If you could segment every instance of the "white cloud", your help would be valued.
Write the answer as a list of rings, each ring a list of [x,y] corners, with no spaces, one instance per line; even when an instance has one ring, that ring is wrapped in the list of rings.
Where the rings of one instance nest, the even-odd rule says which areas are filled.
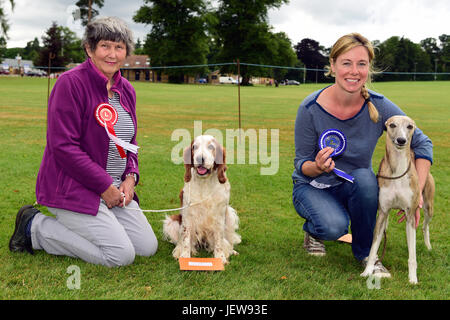
[[[28,41],[32,41],[36,37],[42,42],[41,38],[54,20],[58,25],[70,27],[81,39],[84,29],[77,30],[74,26],[71,16],[69,8],[75,4],[76,0],[15,0],[15,7],[12,13],[8,1],[4,6],[10,25],[10,29],[8,33],[10,39],[6,42],[8,47],[24,47]],[[116,0],[105,0],[103,8],[99,10],[101,15],[116,16],[121,18],[127,22],[134,33],[135,39],[139,38],[143,40],[149,28],[141,24],[137,24],[132,21],[133,16],[143,3],[143,0],[130,0],[126,1]]]
[[[269,11],[269,22],[276,32],[282,31],[288,34],[294,45],[304,38],[312,38],[324,46],[331,46],[339,36],[351,32],[359,32],[370,39],[383,41],[392,36],[404,36],[417,43],[428,37],[436,38],[441,34],[450,32],[450,0],[444,0],[291,0],[289,4]],[[67,26],[70,17],[66,9],[75,3],[75,0],[15,0],[16,5],[15,10],[11,13],[8,0],[3,2],[10,24],[8,47],[23,47],[36,37],[41,41],[41,37],[55,20],[59,25]],[[100,11],[101,15],[117,16],[125,20],[133,31],[136,38],[144,39],[150,28],[142,24],[137,24],[132,21],[133,14],[145,3],[141,0],[106,0],[104,6]],[[77,35],[82,37],[82,30]]]
[[[436,38],[440,35],[450,31],[450,0],[436,0],[432,1],[422,0],[360,0],[356,1],[350,0],[322,0],[318,1],[304,0],[291,0],[290,4],[270,11],[269,18],[276,31],[283,31],[288,34],[294,44],[305,38],[311,38],[328,47],[332,45],[340,36],[350,32],[359,32],[371,40],[378,40],[383,41],[392,36],[404,36],[417,43],[428,37]]]

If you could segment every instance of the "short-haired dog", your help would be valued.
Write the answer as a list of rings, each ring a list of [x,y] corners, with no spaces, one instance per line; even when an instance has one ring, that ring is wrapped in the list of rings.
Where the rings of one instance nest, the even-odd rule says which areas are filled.
[[[385,123],[387,131],[386,138],[386,151],[380,165],[377,177],[379,186],[379,211],[374,232],[372,245],[366,267],[361,276],[368,276],[373,273],[378,251],[383,234],[387,227],[389,209],[399,209],[404,211],[406,216],[406,227],[407,243],[409,254],[408,266],[409,270],[409,283],[417,284],[416,240],[415,219],[415,213],[420,201],[420,189],[418,176],[415,165],[415,156],[411,149],[411,140],[417,124],[408,116],[392,116]],[[429,231],[429,224],[433,215],[435,185],[433,177],[429,174],[422,192],[424,216],[423,230],[425,245],[431,251]],[[384,277],[391,277],[388,272]]]

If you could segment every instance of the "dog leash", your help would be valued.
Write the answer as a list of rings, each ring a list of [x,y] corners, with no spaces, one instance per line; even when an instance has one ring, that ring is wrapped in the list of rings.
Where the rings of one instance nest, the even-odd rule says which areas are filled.
[[[409,171],[411,167],[411,162],[413,161],[409,161],[409,163],[408,167],[405,172],[401,175],[396,177],[392,177],[382,176],[378,174],[375,176],[378,178],[393,180],[401,178],[406,175],[408,171]]]
[[[209,199],[209,197],[206,198],[206,199],[193,203],[189,203],[186,205],[178,208],[168,209],[152,210],[154,209],[145,209],[127,208],[125,204],[125,195],[122,191],[123,201],[123,208],[128,210],[132,210],[146,212],[160,213],[164,212],[168,212],[179,211],[190,207],[195,206]],[[190,183],[189,185],[189,202],[190,200]]]
[[[125,204],[125,197],[123,203],[123,208],[128,210],[132,210],[146,212],[151,212],[156,213],[167,212],[178,211],[194,206],[199,204],[205,200],[203,200],[192,204],[188,204],[184,206],[179,208],[167,209],[156,210],[150,209],[145,209],[127,208]]]

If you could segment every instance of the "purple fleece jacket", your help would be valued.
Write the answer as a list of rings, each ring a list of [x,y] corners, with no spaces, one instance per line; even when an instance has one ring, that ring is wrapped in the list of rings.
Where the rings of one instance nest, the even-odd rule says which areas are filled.
[[[97,123],[94,113],[97,106],[101,103],[108,103],[108,95],[106,85],[108,80],[95,66],[89,59],[77,67],[62,74],[56,82],[49,99],[47,122],[47,142],[37,179],[36,190],[37,202],[45,206],[59,208],[90,215],[97,215],[100,202],[100,196],[113,182],[112,178],[106,171],[109,143],[109,139],[104,128]],[[136,108],[136,95],[134,89],[128,81],[122,77],[119,70],[114,77],[114,84],[111,90],[119,94],[121,104],[131,115],[137,133]],[[129,173],[135,173],[139,180],[138,160],[137,155],[127,151],[127,164],[122,179]],[[130,142],[136,144],[136,133]]]

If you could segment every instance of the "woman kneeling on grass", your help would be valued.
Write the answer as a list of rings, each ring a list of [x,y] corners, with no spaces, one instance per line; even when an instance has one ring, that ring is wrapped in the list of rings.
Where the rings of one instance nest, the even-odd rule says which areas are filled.
[[[295,125],[295,169],[293,173],[293,200],[294,206],[299,215],[307,221],[302,225],[305,232],[304,247],[309,254],[322,256],[326,254],[323,240],[335,240],[348,233],[348,225],[351,220],[353,254],[364,266],[370,251],[378,206],[378,184],[372,168],[372,156],[378,140],[386,129],[384,123],[392,115],[405,115],[396,105],[380,94],[366,89],[365,84],[370,81],[374,51],[371,43],[364,37],[356,33],[342,36],[334,45],[330,55],[330,69],[328,74],[335,77],[335,84],[313,93],[305,99],[299,107]],[[432,162],[432,142],[420,129],[416,129],[411,146],[414,151],[421,189],[422,190]],[[327,134],[329,129],[334,129],[346,143],[346,147],[339,156],[332,157],[333,152],[338,151],[339,147],[319,147],[319,139]],[[340,169],[354,178],[353,183],[338,176],[333,169]],[[388,272],[378,260],[374,273],[382,274]],[[423,202],[422,197],[416,213],[416,229],[420,218],[420,208]]]
[[[139,208],[134,188],[139,179],[137,152],[129,144],[136,145],[136,97],[134,89],[128,81],[122,77],[119,68],[133,49],[132,33],[122,20],[115,18],[99,18],[87,25],[83,45],[88,59],[79,66],[61,75],[52,90],[48,107],[47,143],[38,175],[36,188],[37,202],[46,207],[57,219],[44,215],[32,206],[23,206],[17,214],[15,230],[9,244],[10,251],[23,251],[44,250],[49,254],[82,258],[86,262],[108,266],[123,266],[133,263],[135,255],[150,256],[157,251],[157,239],[143,212]],[[111,134],[124,141],[123,147],[116,145],[110,138]]]

